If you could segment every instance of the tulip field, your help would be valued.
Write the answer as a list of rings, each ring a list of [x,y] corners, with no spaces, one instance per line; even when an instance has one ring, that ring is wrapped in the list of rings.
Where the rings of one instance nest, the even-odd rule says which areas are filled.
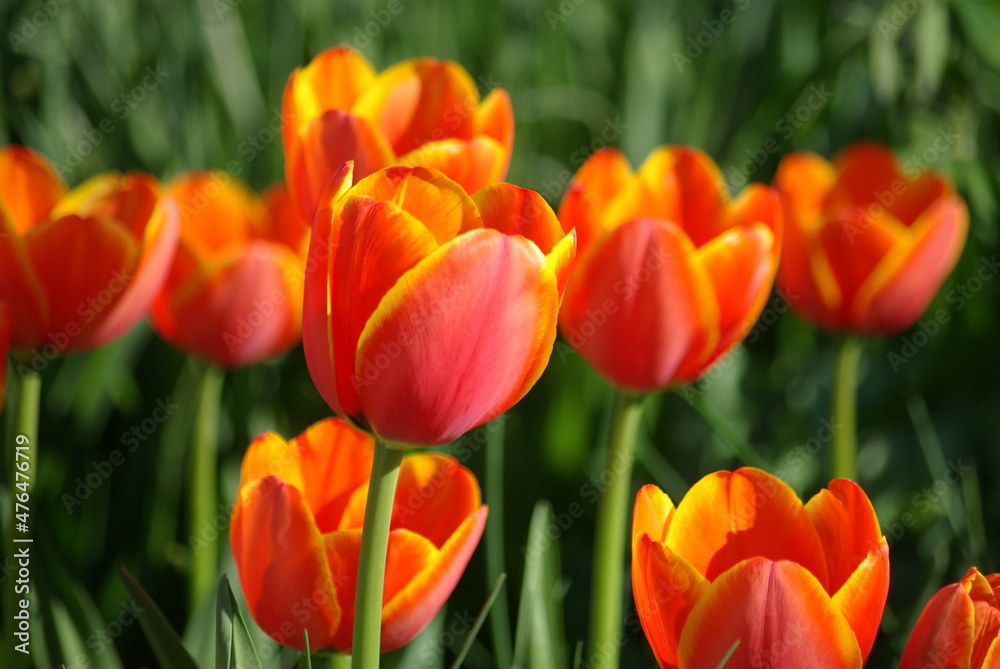
[[[14,0],[0,9],[0,669],[719,669],[1000,669],[1000,288],[1000,41],[1000,5],[994,0],[625,0],[450,2],[443,0],[147,0]]]

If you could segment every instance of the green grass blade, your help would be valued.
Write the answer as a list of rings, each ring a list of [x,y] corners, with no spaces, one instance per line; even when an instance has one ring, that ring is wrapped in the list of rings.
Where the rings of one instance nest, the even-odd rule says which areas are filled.
[[[152,598],[123,566],[118,570],[126,588],[135,599],[141,609],[138,619],[155,656],[164,669],[199,669],[181,642],[176,632]]]
[[[468,634],[454,662],[451,666],[451,669],[459,669],[464,661],[466,656],[471,648],[486,618],[501,592],[506,579],[506,573],[501,573],[498,577],[496,582],[490,592]]]

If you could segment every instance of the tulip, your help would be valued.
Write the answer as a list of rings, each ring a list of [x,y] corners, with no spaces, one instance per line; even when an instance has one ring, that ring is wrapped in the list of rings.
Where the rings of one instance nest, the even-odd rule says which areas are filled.
[[[152,307],[153,324],[160,335],[174,346],[227,369],[255,364],[294,347],[301,337],[303,269],[309,227],[296,213],[283,186],[271,187],[262,199],[225,172],[191,171],[178,176],[167,186],[167,193],[178,202],[182,221],[178,251],[165,282]]]
[[[36,368],[54,356],[99,347],[125,334],[146,312],[166,274],[174,254],[178,232],[177,210],[171,202],[161,199],[158,181],[148,175],[108,173],[93,178],[70,191],[45,157],[29,148],[11,145],[0,150],[0,270],[0,302],[6,302],[11,310],[11,347],[18,350],[38,349],[30,362]]]
[[[10,310],[6,303],[0,302],[0,412],[4,410],[6,394],[6,385],[8,369],[7,360],[10,345],[11,329],[11,323]]]
[[[481,103],[475,82],[459,64],[424,57],[401,62],[377,74],[371,64],[355,50],[342,45],[325,51],[291,75],[284,91],[282,132],[287,181],[303,217],[312,221],[324,190],[340,164],[353,159],[355,176],[359,179],[389,165],[424,166],[439,169],[470,193],[505,177],[513,143],[513,114],[508,93],[497,87]]]
[[[822,668],[862,667],[877,633],[888,590],[888,547],[870,502],[859,486],[848,480],[838,478],[804,504],[783,481],[759,469],[742,468],[733,472],[715,472],[698,481],[675,508],[669,497],[652,484],[641,488],[634,505],[632,576],[634,597],[642,627],[661,667],[698,669],[718,666],[732,649],[725,667]]]
[[[985,576],[972,566],[961,580],[938,591],[925,606],[907,643],[900,664],[900,669],[922,669],[929,666],[938,669],[997,669],[1000,665],[1000,574]]]
[[[260,627],[279,643],[304,650],[303,631],[308,630],[311,650],[351,653],[360,544],[374,445],[371,438],[336,418],[322,420],[288,442],[272,432],[260,436],[250,445],[242,464],[240,485],[230,531],[231,545],[250,612]],[[406,644],[422,630],[446,601],[462,574],[482,534],[488,511],[480,502],[480,489],[474,475],[449,456],[433,453],[404,457],[393,507],[381,617],[381,649],[384,653]]]
[[[769,293],[777,265],[781,222],[779,198],[771,189],[756,183],[731,202],[720,171],[707,155],[690,147],[668,146],[654,150],[635,174],[621,152],[610,148],[597,151],[581,166],[561,203],[558,216],[565,230],[577,229],[580,249],[560,315],[560,328],[570,345],[614,386],[634,392],[649,392],[694,381],[713,363],[743,339],[761,311]]]
[[[822,328],[868,335],[891,335],[908,328],[922,314],[957,261],[967,235],[968,215],[965,203],[945,177],[931,170],[920,174],[911,166],[901,170],[893,152],[877,143],[859,142],[842,151],[831,163],[812,153],[792,153],[782,160],[774,181],[784,200],[786,235],[777,282],[788,294],[795,296],[790,305],[798,315]]]
[[[303,343],[310,375],[321,394],[336,414],[385,441],[413,445],[447,443],[507,410],[531,388],[548,362],[555,335],[557,312],[575,249],[574,236],[564,234],[551,210],[537,193],[504,183],[486,186],[471,197],[439,171],[421,167],[392,167],[366,177],[351,187],[350,167],[346,165],[331,183],[326,200],[313,225],[305,288]]]

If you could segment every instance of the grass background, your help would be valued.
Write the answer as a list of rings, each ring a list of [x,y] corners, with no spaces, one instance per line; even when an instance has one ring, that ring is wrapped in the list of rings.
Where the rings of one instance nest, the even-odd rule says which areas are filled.
[[[71,185],[107,169],[141,169],[165,179],[193,166],[227,169],[259,190],[282,177],[281,138],[270,130],[288,73],[331,44],[355,44],[379,69],[405,58],[426,55],[458,60],[486,90],[500,84],[511,92],[516,116],[515,152],[507,180],[541,191],[554,206],[584,156],[605,143],[621,147],[636,164],[660,142],[701,146],[715,158],[732,186],[771,179],[781,155],[802,148],[828,155],[863,137],[887,142],[905,159],[929,164],[951,176],[971,206],[971,234],[960,261],[928,313],[944,308],[949,320],[925,339],[917,331],[864,344],[859,387],[860,477],[892,542],[890,603],[869,666],[894,664],[923,603],[936,588],[961,576],[972,563],[989,573],[1000,568],[1000,412],[997,284],[985,274],[997,250],[1000,81],[1000,4],[990,0],[807,1],[750,0],[690,3],[673,0],[506,0],[494,3],[400,0],[394,15],[387,0],[368,2],[229,0],[44,0],[0,4],[0,142],[30,144],[65,166]],[[184,580],[195,529],[184,526],[183,493],[194,394],[191,364],[142,325],[120,342],[93,353],[54,361],[45,368],[41,446],[32,511],[41,559],[32,566],[41,599],[35,667],[138,667],[156,663],[137,625],[113,626],[127,599],[116,569],[123,563],[143,582],[194,647],[208,648],[210,618],[188,619]],[[634,485],[656,481],[676,499],[704,473],[741,465],[727,428],[802,495],[810,496],[827,481],[828,444],[819,440],[829,409],[835,339],[774,308],[767,311],[747,346],[689,393],[652,396]],[[559,346],[538,386],[507,417],[505,528],[511,606],[515,612],[524,569],[521,551],[535,500],[548,498],[557,514],[580,502],[585,513],[559,532],[566,647],[585,637],[594,513],[588,481],[601,473],[610,392],[578,357]],[[221,523],[233,498],[241,455],[252,436],[271,428],[289,437],[330,412],[315,392],[299,347],[281,358],[228,375],[223,393]],[[480,549],[442,617],[476,611],[488,592]],[[117,449],[126,459],[69,512],[65,499]],[[453,656],[447,628],[429,631],[418,666],[438,666]],[[149,426],[158,399],[178,405],[133,451],[125,436],[134,427]],[[623,650],[623,666],[649,666],[653,658],[641,634],[631,633]],[[470,667],[492,667],[488,626],[467,661]],[[482,448],[466,463],[483,478]],[[945,150],[934,149],[937,137],[949,137]],[[544,653],[532,665],[553,666]]]

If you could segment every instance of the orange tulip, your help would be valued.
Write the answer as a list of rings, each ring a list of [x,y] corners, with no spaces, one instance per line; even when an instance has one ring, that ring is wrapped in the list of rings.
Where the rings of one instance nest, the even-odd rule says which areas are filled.
[[[275,186],[265,192],[263,200],[225,172],[192,171],[181,175],[168,185],[168,193],[179,203],[182,222],[179,246],[171,270],[152,308],[153,324],[162,337],[176,347],[227,368],[251,365],[286,351],[297,343],[301,335],[303,268],[309,227],[296,213],[283,186]]]
[[[879,144],[860,142],[845,149],[830,163],[815,153],[793,153],[782,159],[774,182],[784,199],[786,234],[777,283],[790,297],[791,307],[802,317],[823,328],[875,335],[891,335],[911,326],[924,311],[959,258],[967,233],[968,215],[965,204],[943,176],[930,171],[920,174],[912,165],[901,170],[891,150]]]
[[[735,644],[735,650],[725,666],[800,669],[804,667],[859,668],[873,645],[888,591],[888,546],[869,500],[859,486],[847,479],[836,479],[804,505],[783,481],[759,469],[743,468],[733,472],[716,472],[698,481],[675,509],[669,497],[652,484],[641,488],[634,507],[632,576],[633,592],[643,630],[661,667],[700,669],[717,666]]]
[[[303,630],[308,630],[311,650],[351,652],[359,552],[374,445],[370,437],[333,418],[318,422],[290,442],[271,432],[260,436],[250,445],[242,465],[239,493],[232,516],[231,545],[250,612],[260,627],[281,644],[303,650]],[[404,457],[393,508],[383,597],[381,647],[384,653],[406,644],[423,629],[449,597],[478,543],[486,521],[487,507],[480,504],[480,490],[475,477],[452,457],[436,453]]]
[[[453,62],[422,58],[401,62],[378,74],[362,55],[347,46],[333,47],[316,56],[310,64],[292,72],[283,95],[283,139],[286,167],[286,179],[303,216],[312,221],[326,186],[340,164],[353,159],[358,180],[386,166],[399,165],[433,167],[443,172],[471,193],[506,176],[513,140],[513,114],[508,93],[497,87],[481,103],[475,82],[461,66]]]
[[[750,186],[734,201],[730,202],[723,178],[713,161],[701,151],[679,145],[656,148],[635,174],[622,153],[613,149],[598,150],[581,166],[560,204],[559,217],[565,230],[577,229],[581,256],[574,270],[560,316],[560,327],[569,344],[613,384],[633,391],[651,391],[694,381],[715,361],[742,340],[761,311],[769,293],[777,264],[780,232],[780,204],[774,191],[757,183]]]
[[[176,206],[160,198],[158,181],[148,175],[107,173],[91,179],[70,191],[45,157],[29,148],[11,145],[0,150],[0,301],[11,307],[11,346],[20,350],[39,348],[31,364],[36,366],[57,355],[99,347],[123,335],[145,314],[169,267],[176,245],[178,226]]]
[[[351,186],[350,166],[346,164],[330,185],[325,205],[314,221],[306,275],[303,342],[310,374],[320,393],[337,414],[382,439],[416,445],[447,443],[508,409],[530,389],[548,362],[554,340],[557,311],[576,246],[573,236],[564,234],[551,210],[537,193],[504,183],[487,186],[471,197],[441,172],[425,168],[394,167],[377,172]]]
[[[984,576],[973,566],[959,582],[942,588],[925,606],[907,643],[900,664],[900,669],[923,669],[928,666],[937,669],[1000,669],[1000,574]]]

